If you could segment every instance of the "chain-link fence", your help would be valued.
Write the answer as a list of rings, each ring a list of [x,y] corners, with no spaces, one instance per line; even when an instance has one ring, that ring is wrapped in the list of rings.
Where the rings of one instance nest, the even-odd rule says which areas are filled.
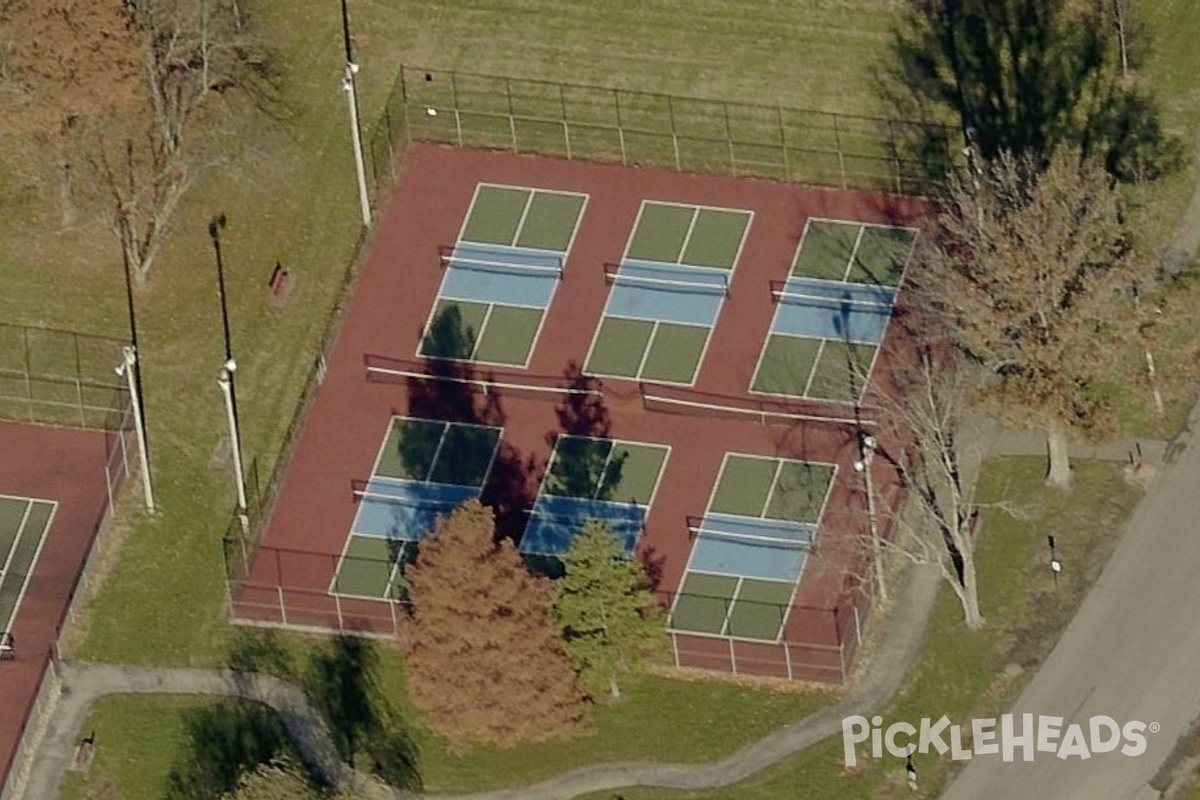
[[[123,340],[56,329],[0,323],[0,419],[114,431],[123,429],[129,404],[127,384],[113,369],[121,363]]]
[[[902,193],[919,193],[928,188],[930,176],[945,174],[953,131],[945,126],[779,106],[770,106],[601,87],[409,67],[401,67],[384,116],[391,127],[404,129],[402,138],[533,154],[791,182]],[[382,140],[372,139],[372,151],[378,164]]]

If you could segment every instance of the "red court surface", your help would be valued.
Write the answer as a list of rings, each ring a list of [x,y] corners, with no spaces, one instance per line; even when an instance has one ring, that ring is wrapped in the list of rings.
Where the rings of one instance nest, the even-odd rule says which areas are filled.
[[[107,508],[108,500],[105,473],[109,435],[98,432],[0,422],[0,494],[53,501],[58,504],[11,630],[17,647],[15,660],[0,662],[0,787],[7,781],[25,722],[40,687],[43,674],[73,596],[77,582]]]
[[[521,375],[561,376],[570,365],[582,365],[609,294],[602,265],[621,259],[643,199],[752,210],[754,218],[693,388],[662,387],[665,393],[697,399],[719,396],[746,406],[764,401],[748,392],[773,312],[769,283],[787,275],[807,218],[816,217],[900,225],[912,223],[922,209],[916,200],[840,191],[420,145],[408,149],[397,191],[383,214],[322,383],[307,417],[247,583],[233,599],[235,617],[277,624],[394,630],[397,611],[385,602],[334,600],[327,591],[355,512],[350,482],[369,477],[390,416],[413,414],[407,383],[368,382],[364,365],[366,354],[415,361],[422,330],[439,287],[438,247],[455,241],[479,182],[587,193],[589,201],[527,370],[505,370],[503,380],[519,382]],[[692,547],[686,520],[704,513],[726,451],[833,463],[839,467],[821,527],[820,545],[806,566],[783,639],[829,651],[781,652],[778,644],[685,638],[680,664],[727,670],[740,654],[744,671],[794,677],[841,678],[847,609],[832,610],[845,602],[847,572],[860,571],[866,516],[863,482],[851,467],[859,452],[855,426],[822,422],[765,426],[752,417],[729,419],[645,409],[638,383],[605,377],[603,387],[612,438],[670,445],[671,451],[639,548],[665,602],[678,587]],[[532,397],[497,393],[507,465],[519,465],[520,494],[532,501],[559,425],[560,395]],[[854,416],[853,407],[795,401],[788,408],[844,418]],[[885,458],[875,462],[876,489],[885,500],[896,493]],[[783,662],[832,660],[806,672]]]

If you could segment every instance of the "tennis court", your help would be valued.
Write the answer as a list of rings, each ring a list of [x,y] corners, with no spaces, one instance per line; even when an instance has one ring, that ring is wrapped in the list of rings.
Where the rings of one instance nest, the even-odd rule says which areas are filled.
[[[519,548],[524,554],[555,557],[564,554],[584,523],[590,519],[605,522],[610,530],[622,539],[627,554],[633,554],[668,458],[670,448],[662,445],[560,434],[557,439]]]
[[[23,597],[56,509],[56,503],[28,498],[0,495],[0,633],[11,631]]]
[[[915,229],[831,220],[809,219],[797,250],[788,279],[770,284],[776,310],[751,385],[756,393],[853,403],[859,400],[891,316],[902,276],[916,238]]]
[[[836,469],[833,465],[727,452],[705,516],[688,521],[693,544],[689,562],[671,613],[671,628],[678,631],[771,641],[778,639],[833,484]]]
[[[692,385],[719,313],[729,293],[729,286],[753,215],[752,211],[644,201],[621,263],[605,267],[607,281],[612,284],[604,312],[585,363],[588,374]]]
[[[491,426],[394,416],[390,422],[369,480],[355,485],[353,489],[358,507],[329,591],[333,594],[371,599],[395,598],[404,562],[410,554],[410,544],[418,541],[434,529],[438,516],[446,514],[469,499],[478,498],[490,472],[502,430]]]
[[[439,265],[445,271],[419,346],[418,356],[520,367],[527,366],[540,332],[544,316],[563,277],[566,260],[587,200],[586,194],[480,183],[477,187],[456,244],[439,248]]]

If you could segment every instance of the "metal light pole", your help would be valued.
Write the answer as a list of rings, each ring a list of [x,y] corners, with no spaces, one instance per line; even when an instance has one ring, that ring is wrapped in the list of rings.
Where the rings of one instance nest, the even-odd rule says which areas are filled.
[[[874,436],[859,433],[859,459],[853,463],[854,470],[863,476],[867,501],[868,519],[873,555],[873,569],[878,599],[882,602],[887,602],[888,596],[883,572],[882,553],[882,544],[879,534],[871,468],[878,443]]]
[[[156,510],[150,473],[140,393],[136,384],[137,358],[136,348],[132,346],[122,347],[123,363],[115,368],[116,375],[126,377],[134,416],[146,508],[149,513],[154,514]]]
[[[222,367],[218,379],[218,383],[224,398],[230,432],[231,442],[237,442],[239,438],[238,424],[233,397],[233,385],[232,376],[237,367],[236,362],[232,359],[228,359]],[[244,525],[246,524],[247,501],[243,468],[241,456],[239,448],[235,446],[231,448],[233,456],[239,513]]]
[[[345,69],[342,86],[347,95],[350,121],[362,220],[363,226],[369,226],[371,221],[371,211],[365,169],[355,75],[359,72],[359,66],[353,58],[347,0],[341,0],[341,6],[345,59]]]
[[[229,392],[234,422],[232,428],[234,432],[233,447],[240,461],[242,454],[242,447],[240,439],[240,427],[235,385],[233,379],[233,373],[236,368],[232,349],[231,334],[223,267],[223,262],[220,235],[226,224],[226,218],[223,213],[216,216],[210,221],[208,229],[214,249],[218,282],[218,288],[222,319],[225,351],[225,364],[229,374]]]
[[[135,354],[138,350],[139,344],[131,269],[127,253],[122,247],[122,255],[125,283],[128,316],[130,329],[130,342]],[[134,375],[134,383],[139,406],[142,406],[141,399],[145,397],[140,366],[135,364]],[[145,419],[145,411],[143,405],[139,415],[135,415],[135,423],[138,424],[142,443],[148,442],[148,430]],[[148,451],[148,445],[143,444],[144,458],[149,464]],[[131,396],[135,392],[131,388]]]

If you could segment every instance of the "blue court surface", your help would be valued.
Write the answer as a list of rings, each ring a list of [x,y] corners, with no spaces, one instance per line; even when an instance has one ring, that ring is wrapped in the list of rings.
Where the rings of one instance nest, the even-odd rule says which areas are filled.
[[[605,523],[610,531],[621,539],[627,554],[632,555],[643,529],[647,509],[637,504],[541,494],[536,501],[521,541],[520,550],[524,554],[550,556],[562,555],[569,549],[570,544],[585,522],[595,520]]]
[[[508,246],[460,242],[445,259],[445,273],[439,295],[445,299],[492,303],[542,309],[549,305],[562,271],[563,254]]]
[[[800,277],[790,277],[778,292],[778,307],[770,332],[776,334],[876,345],[881,342],[895,302],[896,290],[890,287],[843,283]]]
[[[588,520],[604,522],[611,532],[620,538],[628,555],[632,555],[640,537],[669,454],[669,448],[662,445],[563,434],[558,436],[519,547],[520,552],[530,555],[559,557],[568,551],[576,535]]]
[[[792,582],[799,577],[816,534],[817,526],[813,524],[780,521],[711,512],[705,515],[698,529],[694,531],[695,539],[689,569],[707,573]]]
[[[382,537],[397,541],[417,541],[434,529],[438,517],[450,513],[465,501],[479,497],[481,490],[480,486],[463,486],[376,477],[368,481],[359,501],[359,507],[350,531],[354,535]]]

